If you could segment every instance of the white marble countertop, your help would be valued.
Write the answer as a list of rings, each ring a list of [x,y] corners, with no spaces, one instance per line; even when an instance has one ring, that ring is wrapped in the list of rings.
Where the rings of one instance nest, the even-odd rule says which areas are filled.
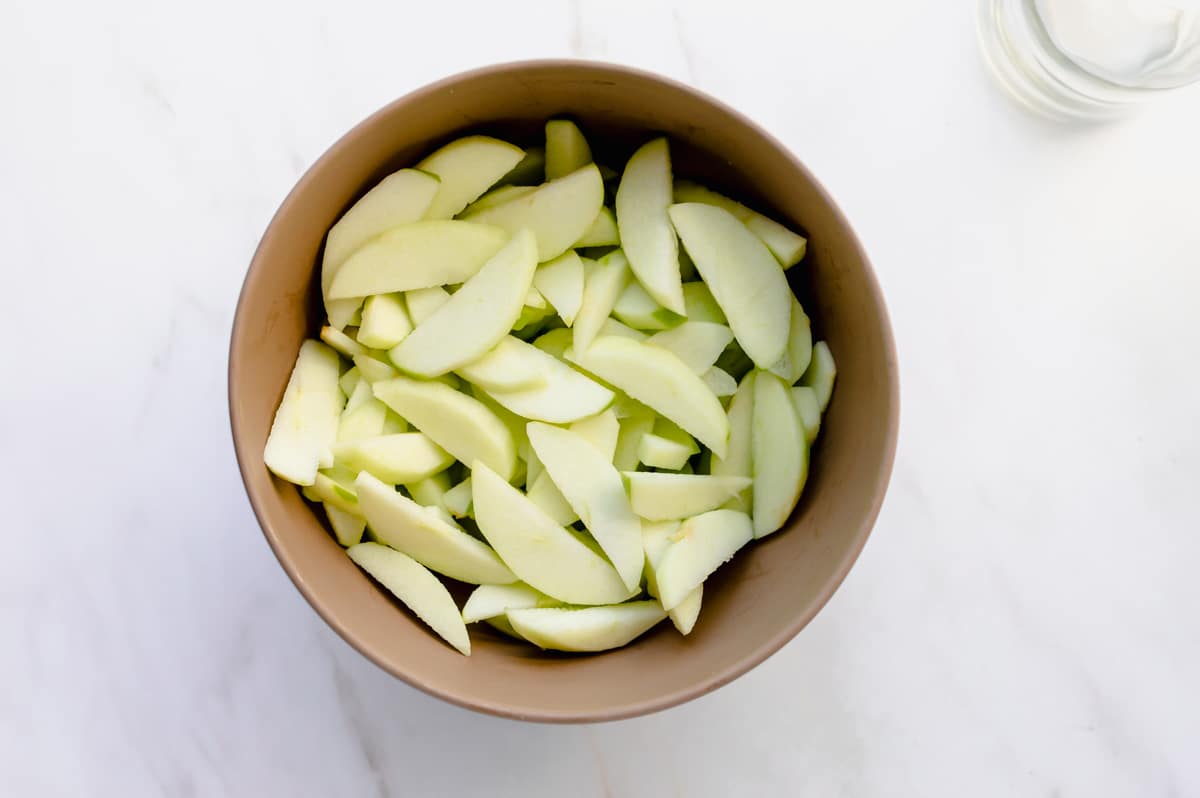
[[[7,546],[0,560],[0,794],[57,795],[934,796],[1160,796],[1199,794],[1200,506],[1200,354],[1199,93],[1183,92],[1120,124],[1075,130],[1025,116],[991,85],[977,54],[973,3],[634,3],[612,0],[565,3],[49,3],[19,0],[0,11],[0,238],[6,249],[1,309],[8,328],[1,418]],[[563,54],[608,59],[662,71],[733,103],[788,142],[836,195],[873,256],[893,314],[903,373],[903,422],[895,478],[874,536],[843,587],[807,631],[761,667],[714,694],[657,716],[593,727],[530,726],[460,711],[396,682],[352,651],[303,603],[261,538],[235,471],[225,404],[225,357],[234,301],[256,240],[292,182],[344,130],[389,100],[432,79],[487,62]]]

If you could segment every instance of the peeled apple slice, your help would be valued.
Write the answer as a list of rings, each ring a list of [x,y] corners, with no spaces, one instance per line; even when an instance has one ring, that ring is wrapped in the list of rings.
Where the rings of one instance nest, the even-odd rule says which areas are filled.
[[[302,490],[303,494],[311,501],[325,503],[351,515],[363,515],[352,485],[348,487],[340,483],[324,472],[318,472],[311,486],[305,486]]]
[[[662,607],[668,611],[676,607],[687,598],[690,593],[753,538],[751,520],[744,513],[720,508],[686,520],[673,535],[674,540],[667,548],[659,561],[656,571],[657,586]]]
[[[804,374],[800,381],[801,385],[813,388],[822,413],[827,408],[832,392],[837,373],[836,366],[831,352],[826,342],[820,341],[813,346],[811,364]]]
[[[411,322],[415,325],[420,325],[450,299],[451,295],[443,286],[430,286],[432,287],[411,290],[404,293],[406,306]]]
[[[390,349],[403,340],[414,328],[406,310],[403,293],[373,295],[367,298],[363,307],[361,324],[356,337],[360,344],[376,349]]]
[[[434,575],[410,557],[376,543],[360,543],[347,550],[352,560],[394,595],[440,636],[464,655],[470,656],[470,639],[458,609],[448,591]]]
[[[615,208],[621,242],[634,274],[650,295],[663,307],[681,315],[685,312],[681,283],[678,244],[667,211],[673,200],[670,154],[666,138],[657,138],[640,147],[628,161],[615,196]]]
[[[761,368],[768,368],[777,363],[784,354],[787,346],[793,297],[783,272],[766,246],[732,215],[721,208],[700,203],[684,203],[671,206],[669,214],[679,236],[716,301],[727,318],[729,325],[742,349]]]
[[[505,185],[491,190],[469,205],[463,210],[462,215],[467,216],[476,211],[495,206],[524,195],[536,190],[536,186],[530,185]]]
[[[612,314],[623,323],[639,330],[666,330],[683,322],[684,318],[678,314],[664,308],[653,299],[637,281],[631,281],[618,298],[612,310]]]
[[[535,287],[550,303],[567,327],[571,327],[582,303],[584,286],[584,271],[583,262],[574,251],[568,251],[554,259],[540,265],[535,273],[533,281]]]
[[[565,527],[570,525],[579,520],[579,516],[567,501],[548,474],[543,469],[531,482],[527,490],[527,497],[557,523]]]
[[[341,443],[348,443],[375,437],[382,435],[388,412],[387,407],[374,398],[369,382],[361,381],[348,401],[339,421],[336,442]]]
[[[654,422],[653,412],[647,409],[643,412],[633,413],[619,420],[620,427],[613,459],[614,467],[621,471],[630,471],[636,469],[639,459],[640,444],[644,436],[651,433]],[[686,463],[687,456],[683,458]]]
[[[733,339],[733,335],[728,326],[707,322],[687,321],[671,329],[654,334],[647,339],[646,343],[673,352],[698,375],[702,375],[710,369],[724,350]]]
[[[819,400],[814,389],[807,386],[796,386],[791,389],[793,402],[805,432],[805,438],[810,445],[818,437],[821,421],[821,412]]]
[[[444,471],[425,479],[406,484],[405,487],[415,502],[427,507],[444,507],[443,498],[446,493],[451,487],[448,473]]]
[[[638,472],[628,472],[624,475],[629,484],[630,501],[634,513],[645,520],[656,521],[688,518],[717,508],[751,485],[750,477],[734,476],[717,476]]]
[[[572,422],[602,412],[613,401],[613,392],[533,345],[521,342],[512,347],[522,361],[521,370],[540,371],[545,381],[538,386],[510,391],[484,389],[491,398],[508,410],[523,418],[559,424]],[[470,380],[469,373],[464,369],[463,376]]]
[[[777,375],[790,385],[795,383],[806,371],[811,361],[813,347],[810,321],[797,299],[793,295],[790,328],[787,347],[781,360],[770,368],[771,372]]]
[[[653,598],[658,598],[656,570],[663,553],[672,541],[670,537],[677,532],[680,526],[679,521],[653,522],[643,521],[642,526],[643,544],[646,560],[646,583],[647,591]],[[682,601],[667,614],[681,634],[688,635],[694,627],[700,611],[703,597],[703,584],[700,584]]]
[[[396,434],[379,436],[358,441],[334,443],[333,450],[337,462],[350,468],[369,472],[383,481],[393,485],[414,482],[428,478],[453,464],[454,458],[425,435],[416,431]]]
[[[454,141],[442,147],[417,164],[416,168],[440,177],[440,187],[424,216],[428,219],[448,219],[456,215],[519,164],[524,156],[524,151],[509,143],[487,136],[469,136]]]
[[[718,398],[722,398],[728,396],[732,396],[736,391],[737,383],[732,376],[717,366],[713,366],[702,374],[702,379]]]
[[[569,428],[571,432],[576,433],[593,445],[607,461],[611,462],[614,458],[620,431],[620,422],[611,408],[594,416],[582,419],[571,424]]]
[[[473,500],[476,520],[483,535],[517,577],[536,589],[565,603],[578,604],[608,604],[624,601],[630,594],[615,570],[603,557],[566,529],[556,523],[524,495],[481,462],[472,463]]]
[[[694,451],[677,441],[670,440],[652,432],[648,432],[641,437],[638,446],[637,453],[638,461],[651,467],[673,470],[684,468]]]
[[[615,215],[609,208],[603,207],[591,226],[573,246],[577,248],[614,246],[619,246],[620,242],[619,233]]]
[[[352,338],[341,331],[327,325],[321,328],[319,335],[322,341],[347,358],[352,359],[356,356],[366,352],[365,348]]]
[[[597,652],[624,646],[650,629],[667,616],[657,601],[640,601],[617,605],[580,608],[543,608],[511,610],[506,614],[514,630],[523,637],[543,649],[579,652]]]
[[[547,180],[552,180],[568,174],[592,162],[592,155],[586,140],[576,124],[569,120],[558,119],[548,121],[545,126],[545,174]]]
[[[325,502],[323,506],[330,525],[339,544],[346,548],[359,543],[365,529],[366,521],[360,516],[346,512],[331,504]]]
[[[729,446],[725,458],[713,456],[710,463],[710,473],[715,476],[753,477],[752,450],[754,399],[754,376],[756,372],[752,371],[745,376],[735,392],[728,411],[730,430]],[[749,513],[752,509],[750,490],[744,490],[727,503],[726,507]]]
[[[727,324],[727,319],[706,285],[701,281],[683,283],[683,291],[687,318],[689,321],[708,322],[723,324]]]
[[[469,515],[472,505],[472,498],[473,492],[471,478],[467,478],[446,492],[443,498],[443,507],[452,517],[461,518]]]
[[[269,434],[264,451],[264,462],[271,471],[282,478],[299,485],[313,485],[319,467],[333,465],[331,447],[336,438],[339,420],[345,400],[339,385],[340,367],[337,352],[319,342],[307,339],[302,345]]]
[[[417,504],[366,472],[361,472],[355,483],[363,513],[371,529],[380,540],[395,549],[403,552],[428,568],[460,581],[476,584],[507,584],[517,581],[515,577],[491,548],[466,532],[440,518],[436,512]]]
[[[545,364],[539,359],[527,356],[525,349],[530,345],[512,336],[506,336],[491,350],[479,358],[459,368],[457,373],[464,379],[486,390],[509,391],[521,391],[546,385]]]
[[[537,266],[537,256],[533,234],[523,229],[455,293],[388,353],[392,362],[403,371],[425,377],[438,376],[478,359],[506,337],[520,314]]]
[[[754,537],[761,538],[781,528],[797,503],[807,477],[808,461],[808,446],[800,420],[792,401],[790,387],[772,373],[759,371],[754,380],[754,401],[752,435],[752,452],[754,479],[753,490],[753,519]]]
[[[481,585],[473,591],[463,608],[462,615],[464,622],[471,623],[485,620],[499,616],[511,609],[524,609],[542,606],[554,606],[559,603],[523,583],[517,582],[509,585]]]
[[[680,180],[675,183],[674,198],[677,203],[697,202],[721,207],[737,218],[765,244],[782,266],[786,269],[797,263],[804,257],[806,250],[806,239],[767,217],[733,200],[690,181]]]
[[[589,346],[607,320],[618,298],[629,281],[628,261],[620,250],[616,250],[598,261],[590,262],[585,271],[585,278],[581,308],[576,316],[573,326],[574,334],[573,345],[576,351],[581,351]]]
[[[394,228],[373,239],[358,250],[346,261],[333,279],[328,296],[333,299],[357,297],[459,283],[469,279],[508,241],[509,234],[499,227],[462,221],[439,220],[417,222]]]

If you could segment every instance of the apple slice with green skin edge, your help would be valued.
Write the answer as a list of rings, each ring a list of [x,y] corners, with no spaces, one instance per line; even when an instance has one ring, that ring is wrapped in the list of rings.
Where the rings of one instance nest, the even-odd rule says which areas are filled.
[[[464,655],[470,656],[470,641],[465,624],[452,597],[436,576],[413,559],[384,545],[369,542],[355,545],[347,550],[352,560],[378,582],[386,588],[436,633]]]
[[[509,609],[524,609],[540,607],[561,607],[561,603],[523,583],[517,582],[509,585],[481,585],[472,592],[462,610],[462,616],[465,623],[473,623],[504,615]]]
[[[721,207],[737,218],[766,245],[784,269],[790,268],[805,256],[807,240],[771,219],[735,201],[690,181],[679,180],[675,182],[674,196],[677,203],[697,202]]]
[[[401,371],[428,378],[441,375],[480,358],[505,338],[520,315],[537,266],[537,258],[534,237],[528,230],[522,230],[455,293],[388,353],[390,358]]]
[[[279,407],[276,412],[264,450],[264,461],[268,469],[283,479],[298,485],[313,485],[318,469],[333,464],[331,447],[336,438],[339,420],[346,400],[339,385],[340,363],[336,351],[319,342],[308,339],[302,344]]]
[[[566,603],[591,605],[616,603],[626,600],[631,595],[611,564],[582,540],[555,522],[524,495],[479,460],[472,464],[475,517],[481,532],[508,566],[520,579],[541,592]]]
[[[523,150],[507,142],[485,136],[470,136],[455,140],[442,147],[418,163],[416,168],[440,178],[440,186],[430,206],[424,215],[426,219],[449,219],[459,213],[471,202],[477,199],[488,189],[512,171],[522,160],[525,154]]]
[[[505,423],[479,401],[440,382],[428,382],[397,377],[392,379],[375,383],[373,387],[376,397],[386,404],[457,459],[466,462],[481,460],[508,479],[513,475],[516,463],[515,442]]]
[[[443,286],[433,286],[428,288],[416,289],[404,293],[406,306],[410,319],[415,326],[424,322],[438,309],[450,299],[451,295]]]
[[[472,500],[473,492],[471,478],[468,477],[447,491],[443,498],[443,507],[450,515],[456,518],[468,517],[472,507]]]
[[[584,285],[584,263],[572,249],[552,260],[539,265],[533,279],[534,285],[549,302],[567,327],[571,327],[582,304]]]
[[[340,483],[326,473],[318,472],[311,486],[304,486],[303,491],[305,497],[312,501],[331,505],[349,514],[361,516],[363,514],[354,490]]]
[[[323,503],[324,508],[328,522],[339,544],[344,547],[350,547],[360,542],[366,526],[366,520],[359,515],[346,512],[329,503]]]
[[[667,615],[657,601],[641,601],[615,605],[578,608],[539,608],[510,610],[506,616],[516,632],[542,649],[577,652],[598,652],[621,647],[628,644],[664,619]]]
[[[580,518],[545,471],[541,470],[531,483],[527,491],[527,497],[557,523],[564,527],[572,524]]]
[[[526,428],[529,439],[546,472],[612,563],[627,588],[634,592],[639,584],[642,568],[642,554],[640,540],[640,524],[634,515],[624,489],[620,473],[612,466],[611,460],[583,436],[568,430],[532,421]]]
[[[768,368],[780,360],[787,346],[793,297],[783,272],[767,247],[733,216],[721,208],[700,203],[685,203],[671,206],[669,214],[679,236],[716,301],[721,308],[741,348],[761,368]]]
[[[791,396],[790,386],[770,372],[759,371],[754,380],[754,402],[752,427],[753,501],[754,537],[761,538],[781,528],[796,505],[807,477],[808,463],[808,444]]]
[[[618,227],[614,211],[603,206],[591,226],[573,246],[575,249],[592,247],[619,246],[620,240]]]
[[[425,507],[439,507],[444,509],[443,497],[450,490],[451,486],[448,472],[442,471],[430,477],[410,483],[404,484],[413,500]]]
[[[486,390],[507,391],[519,391],[541,387],[546,383],[545,366],[539,359],[527,357],[524,349],[530,345],[512,336],[506,336],[494,348],[478,359],[459,368],[457,372],[463,379]]]
[[[651,467],[672,470],[677,470],[683,467],[688,461],[692,453],[690,449],[676,441],[670,440],[652,432],[648,432],[642,436],[639,442],[637,453],[639,462]]]
[[[396,227],[371,240],[348,258],[334,278],[329,291],[329,298],[338,299],[396,292],[464,282],[476,273],[509,240],[509,234],[499,227],[456,220],[426,220]]]
[[[811,361],[813,345],[810,320],[797,299],[793,296],[788,344],[784,355],[779,362],[771,366],[770,371],[781,378],[790,385],[795,383],[806,371]]]
[[[368,296],[363,307],[361,324],[356,337],[360,344],[375,349],[390,349],[402,341],[414,329],[405,307],[404,294],[398,293]]]
[[[624,476],[629,484],[630,501],[634,512],[641,518],[652,521],[659,521],[688,518],[718,508],[751,485],[750,477],[637,472],[625,472]]]
[[[666,330],[676,326],[684,321],[684,317],[661,306],[652,298],[638,282],[630,281],[617,300],[612,310],[612,315],[625,324],[640,330]]]
[[[370,384],[362,381],[357,389],[353,398],[365,396],[362,400],[352,403],[347,401],[347,406],[339,420],[338,430],[333,452],[336,460],[337,456],[336,445],[341,444],[349,444],[381,436],[389,413],[387,407],[373,397]]]
[[[709,472],[715,476],[728,476],[753,477],[752,438],[754,403],[754,376],[756,372],[752,371],[745,376],[735,392],[728,411],[730,427],[729,447],[725,458],[711,457]],[[728,508],[750,513],[752,509],[751,489],[746,489],[724,505]]]
[[[813,388],[822,413],[826,410],[831,397],[837,372],[836,365],[828,345],[825,341],[819,341],[812,348],[812,361],[800,380],[800,385]]]
[[[689,594],[748,542],[753,539],[751,519],[743,513],[727,509],[718,509],[687,519],[672,536],[674,540],[663,553],[656,568],[656,580],[662,607],[670,611],[683,602]]]
[[[365,347],[343,332],[327,325],[321,328],[319,335],[321,340],[340,354],[351,360],[355,357],[366,352]]]
[[[643,521],[642,526],[643,544],[646,560],[645,578],[647,593],[653,597],[658,598],[657,580],[655,572],[662,555],[671,543],[671,536],[675,534],[681,525],[679,521],[671,521],[655,522]],[[677,630],[684,636],[690,634],[698,618],[703,596],[703,584],[700,584],[682,601],[668,613]]]
[[[701,375],[704,382],[718,398],[722,398],[733,395],[737,388],[737,383],[732,376],[717,366],[713,366]]]
[[[533,185],[504,185],[489,191],[464,209],[461,214],[464,218],[475,212],[499,205],[530,193],[537,188]]]
[[[612,460],[615,468],[621,471],[630,471],[636,469],[639,459],[640,444],[644,436],[651,433],[654,425],[654,413],[648,409],[643,412],[633,413],[619,420],[620,428],[614,453]]]
[[[808,386],[795,386],[791,389],[793,403],[805,432],[805,439],[811,445],[818,435],[821,423],[821,412],[819,400],[814,389]]]
[[[452,465],[455,459],[421,432],[406,432],[389,435],[384,435],[357,441],[335,443],[333,447],[335,458],[338,463],[355,470],[366,471],[383,481],[392,485],[409,483],[428,478]]]
[[[537,238],[538,262],[545,262],[557,257],[570,248],[590,227],[602,207],[603,199],[603,184],[598,170],[593,163],[567,175],[547,182],[531,193],[463,217],[465,221],[488,225],[494,225],[514,233],[525,227]]]
[[[620,238],[634,274],[645,289],[660,305],[680,315],[685,313],[681,282],[678,243],[668,215],[668,209],[673,201],[673,193],[669,147],[666,138],[657,138],[640,147],[628,161],[615,196],[615,208]]]
[[[620,423],[613,410],[609,408],[601,413],[572,423],[568,428],[573,432],[581,436],[590,443],[610,462],[614,459],[620,430]]]
[[[369,526],[381,541],[411,557],[426,567],[457,580],[474,584],[509,584],[518,580],[492,549],[457,526],[449,523],[436,512],[422,506],[366,472],[361,472],[355,482],[359,502]]]
[[[523,418],[559,424],[570,423],[603,411],[613,400],[613,392],[549,354],[530,344],[521,342],[513,348],[529,361],[528,369],[540,371],[545,377],[544,385],[515,391],[489,390],[480,386],[492,399],[513,413]]]
[[[729,429],[724,409],[715,395],[677,356],[667,350],[615,336],[600,336],[584,351],[575,350],[574,360],[584,369],[611,384],[676,424],[721,456],[725,454]]]
[[[414,222],[420,219],[429,207],[438,190],[439,182],[437,177],[415,169],[403,169],[385,178],[352,206],[329,231],[324,248],[321,271],[322,292],[330,325],[339,330],[343,329],[351,320],[361,303],[358,298],[337,300],[329,299],[329,289],[338,270],[353,253],[373,238],[398,225]]]
[[[614,250],[599,261],[588,262],[586,270],[581,308],[575,318],[573,326],[574,333],[573,346],[577,352],[588,348],[613,310],[615,303],[630,279],[627,259],[620,250]]]
[[[689,321],[708,322],[728,325],[726,317],[707,286],[701,281],[683,283],[683,288],[686,316]]]
[[[702,375],[711,368],[726,347],[733,339],[732,332],[728,326],[707,322],[687,321],[671,329],[654,334],[647,339],[646,343],[673,352],[698,375]]]
[[[562,119],[556,119],[547,121],[545,128],[545,175],[547,180],[555,180],[593,162],[592,154],[585,138],[573,121]]]
[[[356,366],[351,366],[351,368],[344,372],[339,379],[339,385],[346,397],[353,397],[356,389],[361,379],[361,375]]]

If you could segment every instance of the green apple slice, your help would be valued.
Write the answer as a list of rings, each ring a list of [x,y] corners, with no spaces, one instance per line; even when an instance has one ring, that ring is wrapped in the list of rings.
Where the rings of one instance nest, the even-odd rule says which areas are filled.
[[[582,437],[594,446],[609,463],[614,459],[620,430],[620,424],[614,411],[610,408],[594,416],[582,419],[571,424],[569,429]]]
[[[768,369],[790,385],[798,381],[807,369],[811,361],[813,347],[810,321],[797,299],[793,296],[788,344],[783,357]]]
[[[352,546],[360,542],[366,525],[365,519],[361,516],[346,512],[329,503],[324,503],[323,506],[331,528],[339,544],[344,547]]]
[[[511,638],[525,642],[524,638],[514,630],[506,615],[502,615],[487,619],[484,622],[494,629]]]
[[[756,372],[751,371],[743,379],[734,394],[729,407],[728,416],[730,427],[729,447],[725,458],[713,456],[710,463],[710,473],[715,476],[753,477],[752,440],[754,401],[754,376]],[[747,488],[725,506],[748,513],[752,510],[751,490]]]
[[[618,298],[612,310],[612,314],[623,323],[639,330],[665,330],[678,325],[684,321],[683,317],[659,305],[637,281],[631,281]]]
[[[371,529],[380,540],[393,548],[406,554],[431,569],[457,580],[474,584],[507,584],[516,581],[516,577],[487,545],[444,519],[435,511],[418,504],[366,472],[360,472],[355,484],[360,505]]]
[[[317,341],[308,340],[303,343],[274,419],[264,450],[264,461],[267,467],[279,477],[299,485],[313,485],[319,467],[333,465],[331,446],[335,441],[340,416],[345,400],[338,383],[340,372],[339,358],[334,350]]]
[[[687,519],[673,535],[674,540],[661,556],[656,571],[657,586],[662,607],[670,611],[684,601],[690,593],[753,538],[751,519],[743,513],[727,509],[718,509]]]
[[[700,203],[685,203],[672,206],[669,213],[683,243],[724,314],[741,348],[760,368],[768,368],[780,360],[787,348],[793,297],[783,272],[765,245],[731,214],[721,208]]]
[[[471,478],[468,477],[445,493],[443,497],[443,507],[452,517],[457,518],[467,517],[471,513],[473,492]]]
[[[561,603],[520,582],[507,585],[481,585],[472,592],[462,610],[463,622],[470,623],[482,621],[502,615],[511,609],[522,609],[557,606]]]
[[[348,487],[340,483],[327,473],[323,472],[318,472],[311,486],[304,486],[302,493],[311,501],[324,503],[332,506],[348,514],[362,516],[362,511],[353,488],[353,483]]]
[[[527,497],[557,523],[565,527],[572,524],[580,518],[545,471],[541,470],[531,482],[527,492]]]
[[[642,521],[643,544],[646,560],[645,576],[647,593],[653,597],[658,598],[656,570],[663,553],[672,542],[672,537],[678,530],[681,525],[679,521],[652,522]],[[698,617],[703,597],[703,585],[701,584],[691,591],[686,598],[670,611],[668,615],[679,632],[686,636],[692,631]]]
[[[471,214],[463,219],[484,225],[494,225],[514,233],[524,228],[531,230],[537,239],[538,261],[545,262],[557,257],[567,250],[590,228],[603,204],[603,185],[599,172],[593,163],[567,175],[547,182],[533,192],[509,201]]]
[[[354,363],[364,381],[372,385],[377,382],[395,378],[397,374],[396,370],[389,364],[382,361],[369,354],[364,353],[353,358]]]
[[[585,272],[585,280],[581,307],[574,321],[574,349],[581,352],[588,347],[610,315],[617,300],[630,278],[627,261],[621,250],[614,250],[599,261],[589,262]]]
[[[737,387],[737,383],[732,376],[719,367],[713,366],[701,375],[704,382],[717,397],[720,398],[731,396],[736,392]]]
[[[761,371],[755,376],[752,434],[752,456],[754,476],[753,495],[754,536],[759,539],[781,528],[797,503],[806,480],[808,467],[808,447],[804,431],[792,400],[790,387],[774,374]]]
[[[321,328],[319,335],[323,342],[348,359],[352,359],[358,355],[365,353],[366,349],[359,343],[345,333],[327,325]]]
[[[538,386],[514,391],[490,390],[481,386],[491,398],[511,412],[523,418],[559,424],[570,423],[603,411],[613,401],[613,392],[533,345],[520,342],[512,347],[522,353],[517,356],[528,361],[528,365],[521,368],[540,372],[544,377],[544,383]],[[464,370],[463,376],[470,380],[469,375]]]
[[[683,468],[693,453],[691,449],[677,441],[673,441],[652,432],[648,432],[642,436],[638,444],[637,455],[639,461],[647,466],[671,470],[677,470]]]
[[[470,656],[470,641],[465,624],[452,597],[441,582],[428,570],[410,557],[379,544],[367,542],[355,545],[348,549],[348,554],[354,562],[394,595],[440,636],[464,655]]]
[[[640,601],[616,605],[579,608],[538,608],[509,610],[507,617],[516,633],[543,649],[576,652],[597,652],[621,647],[633,641],[665,618],[666,614],[657,601]]]
[[[574,357],[579,365],[675,423],[702,442],[720,456],[725,454],[729,429],[724,410],[716,396],[688,366],[671,352],[648,344],[614,336],[600,336],[585,351],[575,350]]]
[[[574,251],[569,250],[558,257],[539,266],[534,276],[533,282],[538,291],[548,300],[567,327],[572,326],[582,304],[584,285],[584,271],[583,262]]]
[[[682,203],[698,202],[723,208],[739,220],[766,245],[785,270],[796,264],[804,257],[806,250],[806,239],[767,217],[733,200],[692,182],[681,180],[675,183],[674,196],[675,202]]]
[[[373,238],[396,226],[419,220],[430,206],[438,190],[439,182],[435,176],[413,169],[403,169],[385,178],[352,206],[329,231],[324,248],[321,273],[322,292],[330,325],[339,330],[347,326],[360,304],[358,299],[329,299],[329,290],[335,275],[350,255]]]
[[[427,478],[449,467],[454,462],[454,458],[425,435],[418,432],[405,432],[360,440],[334,443],[333,450],[337,462],[350,468],[367,471],[381,480],[393,485],[414,482]]]
[[[620,246],[620,239],[615,213],[607,207],[602,207],[592,224],[579,240],[574,243],[573,248]]]
[[[793,404],[804,428],[806,441],[811,445],[818,435],[821,423],[821,412],[820,403],[815,390],[808,386],[796,386],[791,389]]]
[[[620,428],[614,453],[612,460],[615,468],[621,471],[630,471],[636,469],[639,459],[640,444],[644,436],[651,433],[654,425],[654,413],[647,409],[643,411],[632,413],[619,420]],[[684,461],[688,458],[685,454]]]
[[[508,479],[514,474],[516,457],[513,437],[504,422],[479,401],[442,383],[418,381],[403,377],[374,383],[375,396],[457,459],[466,462],[481,460]]]
[[[449,219],[462,211],[467,204],[475,200],[518,165],[524,157],[524,151],[509,143],[486,136],[470,136],[458,139],[442,147],[417,164],[416,168],[440,178],[440,186],[425,215],[425,219]]]
[[[681,282],[678,243],[667,212],[673,201],[669,147],[666,138],[657,138],[640,147],[628,161],[615,196],[615,208],[620,238],[634,274],[646,290],[660,305],[680,315],[685,313]]]
[[[412,331],[413,326],[405,307],[404,295],[399,293],[368,296],[363,307],[362,320],[357,336],[358,343],[376,349],[390,349],[403,340]]]
[[[388,353],[392,362],[403,371],[425,377],[438,376],[478,359],[504,339],[521,313],[537,264],[536,246],[532,233],[522,230],[441,306],[417,326],[408,336]]]
[[[624,489],[620,473],[612,466],[611,460],[584,437],[572,431],[532,421],[526,428],[530,442],[546,472],[612,563],[627,588],[635,592],[640,581],[643,560],[640,536],[640,524],[634,515]]]
[[[545,126],[545,175],[547,180],[555,180],[593,162],[592,153],[580,129],[570,120],[557,119],[548,121]]]
[[[625,477],[629,485],[630,503],[635,514],[646,520],[657,521],[688,518],[717,508],[750,486],[751,478],[741,476],[717,476],[638,472],[625,472]]]
[[[370,384],[362,380],[352,397],[354,403],[348,402],[339,420],[336,442],[341,443],[353,443],[382,435],[388,413],[387,407],[373,397]],[[335,447],[334,451],[335,459],[337,455]]]
[[[630,593],[612,566],[586,543],[558,524],[520,492],[480,461],[472,463],[472,477],[476,520],[483,535],[520,579],[543,593],[566,603],[591,605],[616,603],[627,599]]]
[[[508,240],[509,234],[499,227],[456,220],[421,221],[396,227],[371,240],[349,257],[336,274],[330,288],[329,297],[333,299],[357,297],[459,283],[473,276]]]
[[[433,286],[426,288],[410,290],[404,294],[406,306],[410,319],[415,326],[424,322],[435,312],[450,299],[451,295],[443,286]]]
[[[445,470],[434,475],[421,480],[405,484],[406,488],[415,502],[427,507],[439,507],[444,509],[443,497],[451,489],[449,474]]]
[[[830,400],[837,372],[835,363],[831,352],[826,341],[819,341],[813,346],[811,363],[800,380],[801,385],[813,388],[821,410],[825,411]]]
[[[535,185],[505,185],[491,190],[469,205],[462,212],[462,216],[468,216],[474,212],[499,205],[516,198],[526,195],[537,189]]]
[[[687,318],[689,321],[708,322],[723,324],[727,324],[727,319],[706,285],[701,281],[683,283],[683,292]]]
[[[707,322],[687,321],[669,330],[665,330],[649,337],[646,343],[672,352],[698,375],[702,375],[711,368],[726,347],[734,338],[729,326]]]
[[[506,336],[490,351],[478,359],[459,368],[457,373],[464,379],[486,390],[505,391],[518,391],[539,387],[546,384],[545,367],[541,360],[528,356],[524,350],[531,345],[511,336]]]

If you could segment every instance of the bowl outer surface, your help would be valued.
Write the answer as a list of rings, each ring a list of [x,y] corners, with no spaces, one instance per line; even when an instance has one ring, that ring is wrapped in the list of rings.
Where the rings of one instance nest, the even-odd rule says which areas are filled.
[[[537,61],[494,66],[448,78],[395,101],[354,128],[314,164],[284,201],[259,245],[243,287],[233,327],[229,369],[229,402],[234,443],[248,495],[268,541],[290,578],[315,609],[346,641],[387,671],[430,694],[472,709],[520,719],[561,722],[613,720],[661,710],[706,693],[748,671],[787,642],[811,620],[840,584],[863,546],[883,501],[894,457],[898,424],[898,367],[887,312],[867,258],[844,217],[813,177],[780,143],[733,110],[679,83],[624,67],[576,61]],[[325,232],[348,207],[377,181],[464,132],[496,133],[526,146],[539,140],[544,119],[567,115],[580,123],[599,159],[620,170],[633,147],[658,132],[670,135],[676,174],[706,182],[808,234],[808,255],[788,273],[820,337],[828,340],[839,367],[837,385],[818,441],[805,494],[785,529],[748,547],[709,580],[699,622],[687,639],[665,623],[624,649],[592,657],[546,654],[472,626],[473,655],[463,658],[360,572],[334,541],[295,487],[273,477],[262,464],[263,447],[302,338],[315,335],[322,318],[317,269]]]

